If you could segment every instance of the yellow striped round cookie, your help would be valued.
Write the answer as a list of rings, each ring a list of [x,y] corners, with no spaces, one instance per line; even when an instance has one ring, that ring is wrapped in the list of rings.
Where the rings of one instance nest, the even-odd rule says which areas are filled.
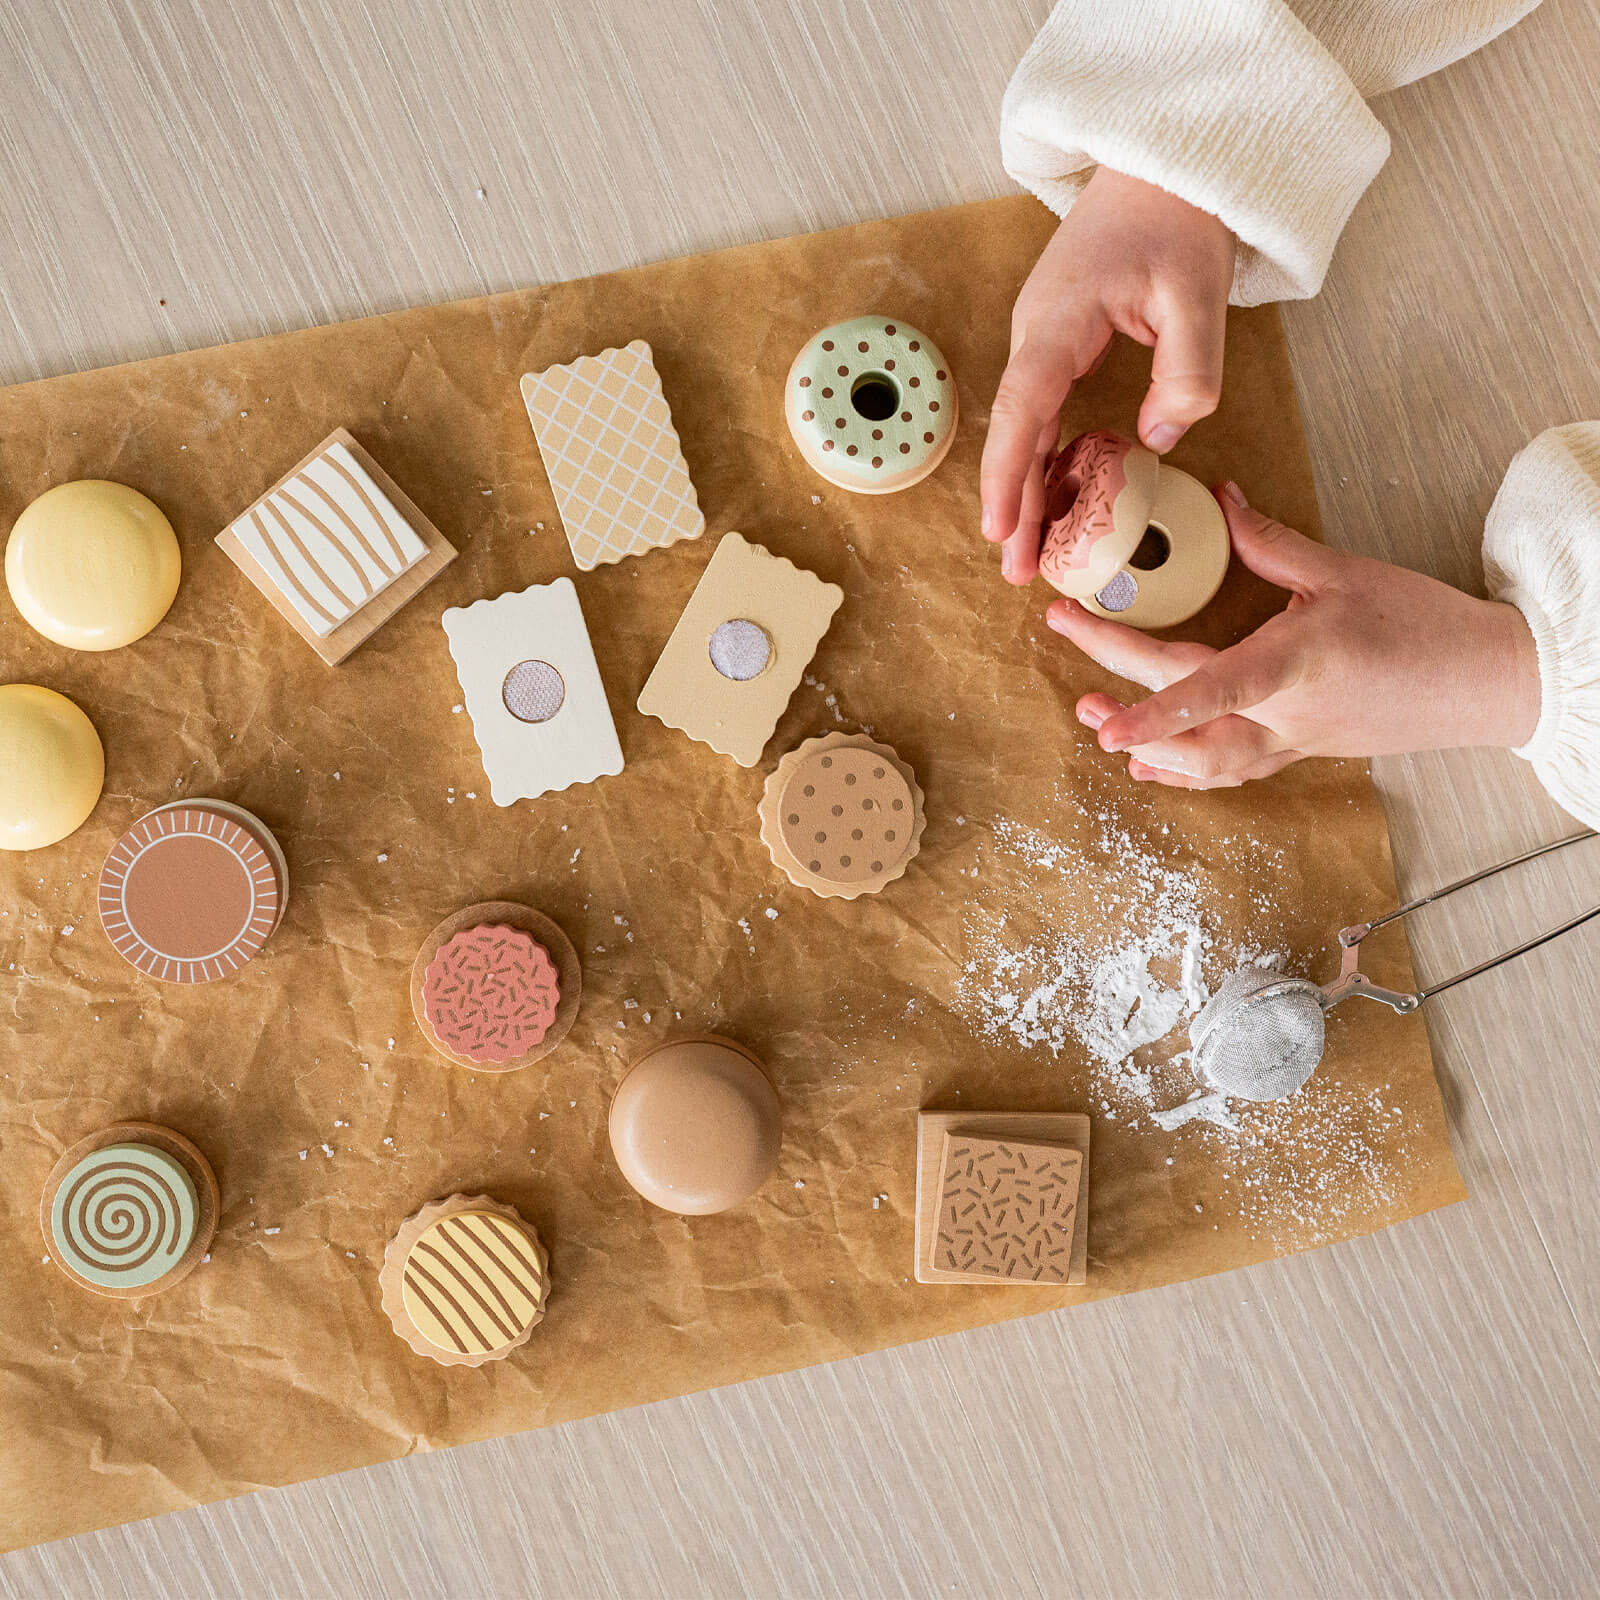
[[[52,642],[78,650],[105,651],[131,644],[159,624],[176,597],[181,573],[180,548],[173,528],[162,510],[140,492],[117,482],[87,479],[60,484],[39,496],[16,518],[6,547],[5,576],[12,598],[26,622]]]
[[[535,1230],[511,1208],[482,1197],[457,1196],[425,1207],[402,1228],[390,1247],[384,1267],[384,1305],[396,1330],[415,1350],[440,1363],[476,1365],[500,1358],[524,1343],[543,1316],[548,1289],[548,1258]]]

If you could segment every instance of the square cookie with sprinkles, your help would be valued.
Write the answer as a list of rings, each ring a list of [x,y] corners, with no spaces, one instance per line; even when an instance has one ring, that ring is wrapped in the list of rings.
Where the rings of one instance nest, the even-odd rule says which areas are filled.
[[[574,559],[581,571],[703,534],[705,523],[648,343],[639,340],[522,377],[521,390]]]
[[[455,548],[347,431],[339,428],[274,484],[217,537],[216,543],[328,665],[338,665],[388,621],[457,555]]]

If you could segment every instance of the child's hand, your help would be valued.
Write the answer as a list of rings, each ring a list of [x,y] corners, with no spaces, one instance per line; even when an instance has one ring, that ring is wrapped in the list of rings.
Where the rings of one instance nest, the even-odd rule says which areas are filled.
[[[1109,670],[1158,692],[1131,708],[1105,694],[1087,694],[1076,711],[1107,751],[1128,751],[1130,776],[1186,788],[1232,786],[1270,774],[1304,756],[1357,756],[1469,745],[1520,746],[1532,737],[1541,706],[1534,638],[1520,612],[1510,605],[1479,600],[1423,575],[1375,560],[1336,553],[1250,509],[1232,483],[1219,493],[1236,555],[1251,571],[1292,593],[1288,608],[1236,645],[1220,653],[1201,645],[1163,642],[1059,599],[1051,605],[1046,621]]]
[[[1011,354],[994,402],[982,463],[982,531],[991,542],[1005,541],[1001,569],[1010,583],[1027,584],[1036,574],[1042,512],[1042,467],[1057,441],[1060,408],[1074,382],[1097,367],[1115,330],[1153,347],[1152,382],[1140,412],[1138,434],[1150,448],[1163,453],[1195,422],[1215,409],[1222,380],[1225,320],[1237,241],[1221,221],[1162,190],[1100,166],[1035,265],[1017,300],[1012,317]]]

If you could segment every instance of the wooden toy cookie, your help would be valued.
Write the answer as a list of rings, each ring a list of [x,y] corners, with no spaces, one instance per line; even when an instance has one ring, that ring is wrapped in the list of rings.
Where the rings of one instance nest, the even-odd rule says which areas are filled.
[[[638,698],[638,709],[749,768],[756,764],[844,596],[841,589],[730,531],[720,542]]]
[[[502,807],[623,771],[623,756],[575,588],[568,577],[445,611],[442,618],[494,803]]]
[[[944,1270],[1007,1281],[1063,1284],[1068,1281],[1083,1160],[1080,1152],[1020,1140],[946,1132],[941,1160],[940,1195],[934,1264]]]
[[[75,1144],[57,1161],[46,1184],[40,1208],[41,1226],[50,1260],[82,1287],[115,1298],[138,1298],[167,1289],[189,1273],[211,1247],[220,1208],[218,1185],[210,1164],[189,1139],[154,1124],[135,1122],[113,1125]]]
[[[457,1065],[485,1072],[510,1072],[530,1065],[553,1052],[570,1031],[578,1012],[582,987],[581,965],[574,945],[555,921],[520,903],[500,901],[472,905],[445,918],[428,936],[413,963],[410,984],[413,1013],[420,1030],[435,1050]]]
[[[345,429],[337,429],[229,525],[214,541],[328,665],[338,665],[371,636],[455,558],[456,549]]]
[[[921,1283],[1079,1286],[1087,1278],[1089,1117],[1070,1113],[921,1112],[917,1120],[917,1172],[914,1274]],[[1015,1207],[1025,1196],[1028,1216],[1019,1220]],[[1016,1157],[1025,1150],[1031,1178]],[[1064,1240],[1070,1243],[1064,1259],[1059,1248]]]
[[[72,701],[50,689],[28,684],[0,684],[0,850],[19,851],[48,847],[71,834],[87,820],[101,797],[105,768],[103,746],[88,716]]]
[[[700,536],[706,527],[648,343],[637,339],[626,346],[522,376],[522,394],[576,564],[584,572],[644,551]]]
[[[826,481],[856,493],[881,494],[909,487],[937,469],[954,440],[958,418],[957,391],[943,355],[927,336],[893,317],[865,316],[824,328],[798,352],[784,384],[785,417],[802,456]]]
[[[162,620],[176,596],[182,571],[179,544],[169,520],[155,503],[127,485],[103,480],[78,480],[57,485],[34,500],[15,521],[6,547],[5,564],[6,583],[21,616],[37,631],[55,643],[78,650],[103,651],[125,646],[144,636]]]
[[[924,825],[923,796],[912,769],[889,748],[859,734],[833,733],[806,741],[784,757],[767,781],[760,806],[761,836],[773,861],[793,883],[822,897],[851,899],[880,890],[903,875],[919,848]]]
[[[1051,459],[1045,478],[1045,526],[1038,570],[1051,585],[1095,613],[1143,629],[1162,629],[1186,621],[1212,600],[1226,575],[1231,549],[1224,515],[1213,497],[1192,476],[1164,464],[1147,448],[1106,429],[1079,435]]]
[[[455,1195],[426,1205],[404,1223],[388,1246],[380,1276],[381,1303],[395,1331],[416,1353],[444,1366],[476,1366],[502,1358],[526,1342],[545,1314],[550,1282],[547,1253],[536,1230],[511,1207],[484,1196]]]
[[[761,1062],[742,1046],[712,1035],[664,1043],[637,1060],[614,1094],[608,1120],[609,1140],[622,1175],[637,1192],[657,1207],[682,1215],[706,1215],[726,1211],[746,1200],[772,1175],[781,1147],[782,1113],[776,1089]]]
[[[112,846],[99,876],[98,903],[103,928],[116,951],[143,973],[166,982],[195,985],[229,976],[259,953],[281,921],[288,899],[287,863],[275,838],[259,817],[229,802],[199,799],[170,803],[142,817]]]

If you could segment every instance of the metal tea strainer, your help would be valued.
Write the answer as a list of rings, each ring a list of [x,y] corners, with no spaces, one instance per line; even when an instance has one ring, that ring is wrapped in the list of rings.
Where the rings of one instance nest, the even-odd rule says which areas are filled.
[[[1470,875],[1368,922],[1342,929],[1337,937],[1343,952],[1339,974],[1328,986],[1257,967],[1247,967],[1230,975],[1199,1011],[1190,1028],[1193,1068],[1202,1081],[1227,1096],[1257,1101],[1283,1100],[1301,1087],[1318,1065],[1324,1052],[1326,1011],[1352,995],[1363,995],[1404,1014],[1415,1011],[1425,1000],[1541,946],[1600,915],[1599,905],[1517,946],[1430,987],[1408,993],[1382,988],[1359,970],[1360,944],[1374,930],[1494,875],[1596,835],[1586,830]]]

